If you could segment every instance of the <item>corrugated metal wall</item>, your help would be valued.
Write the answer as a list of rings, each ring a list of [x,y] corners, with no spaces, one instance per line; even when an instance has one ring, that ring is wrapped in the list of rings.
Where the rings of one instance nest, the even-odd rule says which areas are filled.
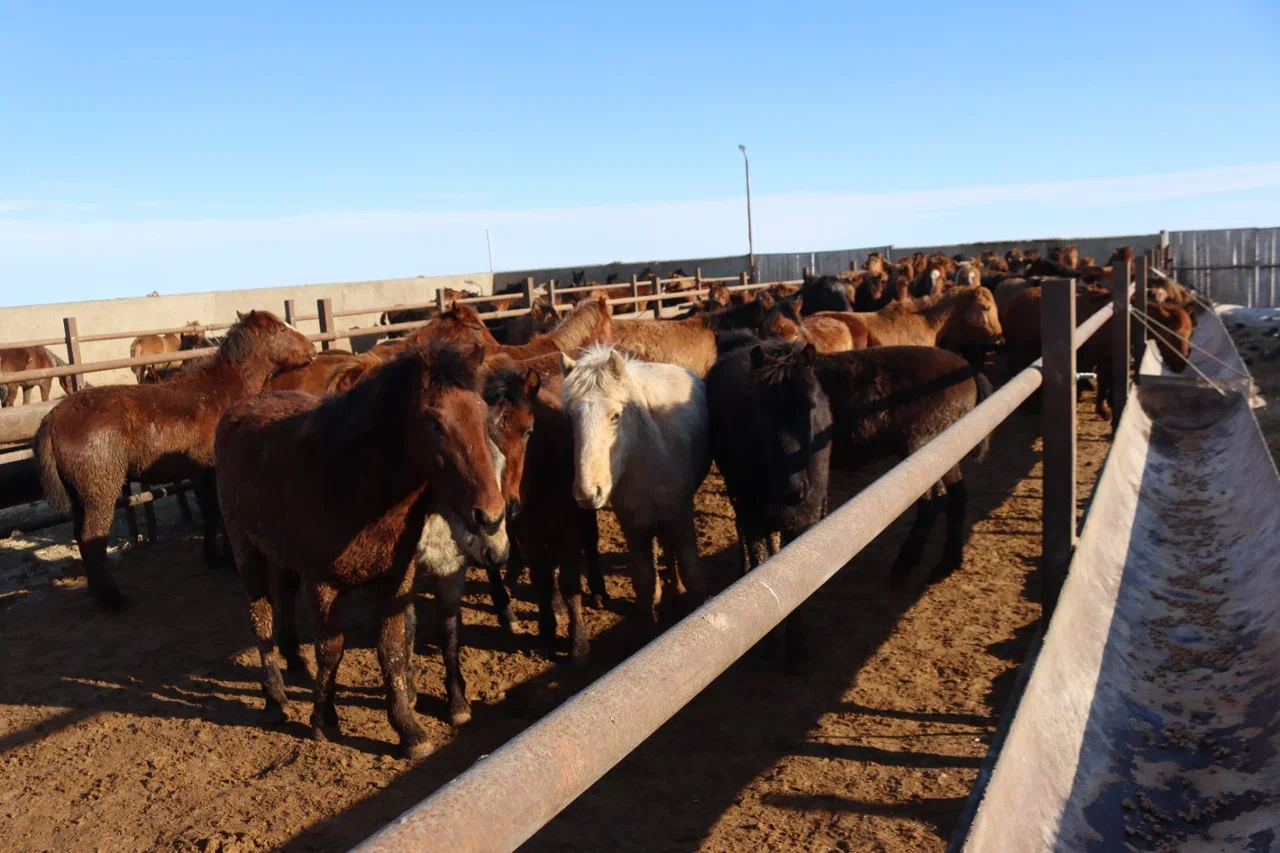
[[[1277,248],[1280,243],[1280,227],[1202,231],[1170,232],[1169,241],[1172,253],[1175,278],[1221,304],[1236,304],[1251,307],[1280,307],[1280,272]]]

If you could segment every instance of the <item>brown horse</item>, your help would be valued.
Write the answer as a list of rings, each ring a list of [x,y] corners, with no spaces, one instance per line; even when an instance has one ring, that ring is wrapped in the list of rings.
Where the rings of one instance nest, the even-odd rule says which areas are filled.
[[[211,480],[214,458],[213,442],[215,426],[228,405],[259,392],[273,371],[305,363],[314,357],[314,347],[307,338],[268,312],[252,311],[232,326],[216,355],[202,368],[156,385],[91,387],[63,400],[44,417],[36,437],[35,453],[47,502],[56,511],[71,514],[91,593],[100,606],[110,610],[122,610],[127,600],[112,579],[106,563],[107,540],[118,495],[129,480],[158,483],[194,478],[204,481],[197,495],[205,521],[204,555],[211,565],[217,561],[216,528],[218,518]]]
[[[788,300],[779,300],[764,314],[759,327],[760,337],[767,339],[812,343],[818,352],[825,353],[851,351],[878,345],[878,341],[854,318],[837,319],[819,314],[801,317],[797,304]]]
[[[271,376],[264,387],[265,391],[299,391],[319,396],[336,390],[334,382],[341,380],[346,385],[365,372],[383,363],[379,355],[371,353],[355,354],[348,352],[331,350],[318,353],[312,363],[279,371]]]
[[[66,362],[45,348],[32,346],[26,347],[0,349],[0,381],[2,374],[64,366]],[[29,404],[32,389],[39,387],[42,401],[49,401],[53,378],[46,378],[0,384],[0,406],[8,407],[17,405],[18,390],[21,389],[23,405]],[[71,394],[70,377],[62,376],[58,380],[65,393]]]
[[[611,337],[611,319],[606,300],[601,298],[580,301],[571,313],[553,331],[540,335],[522,345],[501,345],[490,351],[507,356],[516,361],[520,361],[561,352],[570,352],[594,343],[610,341]]]
[[[983,374],[975,374],[962,357],[934,347],[890,346],[817,357],[815,371],[829,402],[833,420],[832,469],[854,470],[881,456],[894,455],[901,459],[915,452],[989,396],[992,387]],[[936,499],[946,491],[947,536],[942,559],[930,576],[935,580],[948,575],[960,566],[964,541],[967,490],[958,464],[917,501],[917,519],[891,570],[892,583],[899,585],[922,558],[924,545],[938,512]],[[975,458],[981,459],[988,448],[989,436],[975,449]]]
[[[517,345],[529,342],[536,336],[553,330],[559,321],[559,315],[552,307],[549,299],[544,294],[537,294],[531,304],[528,313],[510,319],[508,323],[506,341],[508,345]]]
[[[159,355],[184,350],[183,338],[191,333],[183,332],[158,335],[145,335],[135,338],[130,344],[130,358],[137,358],[143,356]],[[157,381],[159,371],[175,370],[182,366],[182,362],[166,362],[156,364],[135,366],[131,368],[139,384]],[[190,321],[187,326],[192,327],[199,326],[199,321]],[[195,346],[189,345],[184,349],[195,349]]]
[[[681,320],[637,320],[617,319],[612,322],[613,339],[623,350],[643,361],[668,363],[683,367],[703,379],[716,360],[717,352],[713,318],[721,315],[699,315]]]
[[[434,341],[452,343],[467,350],[476,342],[490,351],[496,351],[500,344],[492,335],[474,308],[464,303],[454,303],[450,308],[431,320],[425,325],[412,331],[403,339],[408,346],[422,346]]]
[[[388,700],[388,715],[407,757],[422,756],[431,746],[413,710],[414,692],[406,621],[417,560],[431,561],[430,548],[454,549],[480,565],[506,559],[505,547],[495,551],[491,540],[502,531],[505,508],[490,448],[487,409],[480,392],[481,347],[466,353],[439,343],[412,348],[342,394],[321,398],[290,392],[270,392],[241,402],[227,411],[217,428],[218,495],[224,506],[227,533],[250,600],[250,616],[260,651],[268,720],[283,721],[286,700],[280,669],[272,650],[275,638],[271,598],[283,603],[288,580],[296,576],[304,587],[314,615],[317,669],[311,725],[315,739],[333,739],[339,735],[334,693],[344,640],[337,603],[342,590],[366,585],[377,600],[380,620],[377,648]],[[451,711],[457,723],[469,716],[460,672],[448,680]],[[456,622],[452,636],[446,637],[446,663],[457,656]],[[431,526],[441,542],[423,536]],[[430,517],[442,518],[444,525],[428,525]],[[282,634],[289,618],[281,613]]]

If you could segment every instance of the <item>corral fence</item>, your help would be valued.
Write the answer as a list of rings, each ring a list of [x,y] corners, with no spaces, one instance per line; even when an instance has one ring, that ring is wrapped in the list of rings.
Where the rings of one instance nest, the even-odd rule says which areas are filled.
[[[1128,318],[1130,294],[1144,292],[1155,256],[1150,252],[1138,259],[1134,283],[1125,264],[1115,266],[1111,302],[1077,327],[1075,280],[1045,280],[1041,310],[1042,358],[1017,375],[976,408],[776,554],[565,703],[376,833],[356,849],[365,853],[410,849],[451,851],[511,851],[524,842],[638,746],[799,606],[1038,390],[1042,390],[1043,457],[1043,553],[1041,571],[1042,629],[1051,617],[1071,559],[1076,537],[1076,350],[1114,316]],[[1114,371],[1113,424],[1117,423],[1129,389],[1130,323],[1111,323]],[[993,762],[1021,693],[1015,688],[987,761]],[[964,837],[987,774],[981,774],[956,834]]]
[[[1219,304],[1236,304],[1248,307],[1280,307],[1280,228],[1271,227],[1170,233],[1169,241],[1173,277]]]

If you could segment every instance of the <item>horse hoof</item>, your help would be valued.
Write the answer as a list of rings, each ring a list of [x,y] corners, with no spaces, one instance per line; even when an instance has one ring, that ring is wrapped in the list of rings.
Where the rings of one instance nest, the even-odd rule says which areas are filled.
[[[517,620],[512,609],[509,607],[498,613],[498,619],[500,627],[506,634],[514,636],[516,633],[515,627]]]
[[[593,594],[590,598],[589,602],[591,607],[595,609],[603,609],[609,601],[609,596],[606,594]]]
[[[319,742],[336,742],[340,737],[340,730],[338,725],[319,726],[312,722],[311,730],[312,738]]]
[[[570,655],[570,664],[576,667],[581,667],[586,666],[589,662],[589,649],[585,644],[580,648],[574,648]]]
[[[128,598],[117,588],[112,587],[104,590],[97,590],[93,592],[95,601],[102,610],[113,613],[119,613],[125,610],[128,605]]]
[[[415,742],[403,742],[400,746],[400,754],[403,759],[414,760],[423,758],[430,754],[433,750],[431,743],[428,739]]]
[[[285,724],[288,720],[287,714],[282,706],[278,703],[272,700],[268,700],[262,715],[263,719],[263,725],[266,727],[275,727]]]
[[[452,726],[456,727],[460,727],[470,722],[472,718],[472,712],[470,707],[463,708],[451,711],[450,717]]]

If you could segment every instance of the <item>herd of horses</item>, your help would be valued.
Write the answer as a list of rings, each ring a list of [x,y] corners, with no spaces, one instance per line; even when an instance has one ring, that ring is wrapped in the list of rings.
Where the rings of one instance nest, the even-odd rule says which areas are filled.
[[[869,260],[863,269],[746,294],[713,288],[709,298],[687,298],[692,314],[679,320],[613,318],[606,292],[587,293],[551,328],[491,330],[468,303],[456,302],[404,336],[388,338],[365,352],[321,351],[289,324],[262,310],[240,316],[209,356],[138,376],[139,384],[84,388],[56,405],[41,422],[34,448],[47,503],[71,516],[90,591],[100,607],[117,612],[127,604],[107,565],[108,536],[117,498],[127,483],[193,480],[205,525],[204,556],[211,566],[231,557],[248,594],[250,621],[260,653],[267,720],[280,722],[287,708],[281,668],[305,674],[294,611],[300,589],[314,617],[316,666],[311,726],[315,738],[336,738],[339,722],[333,695],[344,642],[339,604],[345,591],[363,587],[375,602],[389,718],[407,757],[431,749],[415,711],[413,591],[419,581],[434,592],[450,719],[459,726],[471,717],[459,660],[462,592],[468,565],[486,569],[499,622],[510,631],[515,623],[508,586],[528,568],[537,599],[539,644],[558,645],[558,610],[568,616],[568,660],[581,664],[590,652],[583,607],[608,600],[600,565],[597,512],[610,506],[626,538],[640,624],[660,622],[664,599],[683,613],[710,594],[694,527],[694,497],[714,462],[733,505],[745,574],[827,514],[830,471],[856,469],[886,455],[903,459],[969,412],[993,391],[983,371],[986,354],[1004,342],[1012,368],[1029,356],[1030,304],[1038,304],[1041,277],[1069,274],[1083,281],[1078,298],[1085,309],[1110,292],[1088,284],[1092,266],[1068,254],[1045,261],[1012,254],[1007,258]],[[935,581],[960,567],[966,534],[967,490],[958,464],[918,500],[915,522],[890,571],[894,585],[910,579],[939,514],[946,517],[943,555],[928,577]],[[1159,342],[1167,360],[1185,359],[1194,299],[1166,293],[1148,309],[1174,330]],[[787,655],[804,655],[804,632],[794,615],[786,627]]]

